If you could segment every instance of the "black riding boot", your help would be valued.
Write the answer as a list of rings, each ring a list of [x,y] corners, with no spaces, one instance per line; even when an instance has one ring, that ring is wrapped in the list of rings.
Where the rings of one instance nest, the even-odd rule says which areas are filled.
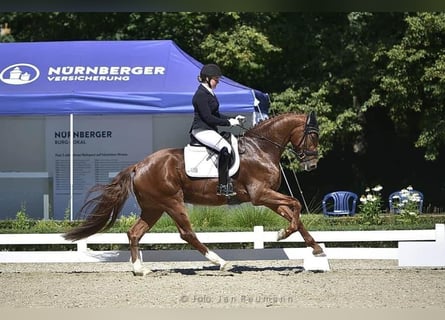
[[[223,195],[227,197],[236,195],[233,189],[233,186],[230,180],[228,172],[229,171],[230,155],[228,152],[227,148],[222,148],[219,154],[218,165],[219,184],[217,190],[217,195]]]

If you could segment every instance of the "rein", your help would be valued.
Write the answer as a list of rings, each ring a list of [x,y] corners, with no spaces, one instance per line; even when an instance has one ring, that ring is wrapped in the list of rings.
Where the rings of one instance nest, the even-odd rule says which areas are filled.
[[[252,133],[251,131],[251,134],[258,138],[262,140],[264,140],[270,143],[280,149],[289,149],[289,147],[283,146],[280,144],[262,135],[256,133]],[[250,131],[248,130],[250,129],[245,127],[240,124],[239,127],[246,131]],[[296,151],[290,150],[294,152]],[[243,136],[244,138],[244,135]]]
[[[303,146],[301,151],[297,151],[294,147],[283,146],[280,144],[268,138],[254,132],[253,134],[251,131],[251,134],[260,139],[266,141],[280,149],[286,150],[290,151],[296,155],[301,162],[306,156],[318,156],[318,151],[312,151],[306,150],[307,143],[307,139],[308,135],[313,134],[319,135],[319,130],[317,126],[313,125],[306,121],[303,135],[299,143],[297,144],[296,148]],[[250,130],[240,124],[239,126],[246,131]],[[309,116],[308,119],[309,120]]]

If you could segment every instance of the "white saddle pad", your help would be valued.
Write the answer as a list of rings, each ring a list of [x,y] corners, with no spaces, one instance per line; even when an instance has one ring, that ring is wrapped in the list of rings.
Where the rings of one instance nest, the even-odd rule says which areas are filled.
[[[218,177],[218,153],[203,146],[191,146],[189,143],[184,149],[185,170],[187,175],[191,177],[206,178],[214,178]],[[238,142],[236,138],[232,135],[231,140],[232,146],[232,150],[234,150],[235,158],[233,164],[229,169],[229,175],[230,177],[237,173],[240,163],[238,148]]]

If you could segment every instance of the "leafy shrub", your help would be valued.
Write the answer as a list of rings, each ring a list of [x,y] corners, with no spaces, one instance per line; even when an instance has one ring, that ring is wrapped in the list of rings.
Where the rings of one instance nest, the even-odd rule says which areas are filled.
[[[284,219],[266,207],[256,207],[249,205],[242,205],[233,207],[194,207],[190,209],[190,218],[196,232],[217,231],[252,231],[254,226],[261,225],[267,230],[275,231],[287,226],[288,222]],[[398,214],[385,214],[379,211],[379,206],[367,208],[378,217],[375,224],[372,224],[373,218],[365,218],[363,212],[351,217],[326,217],[321,214],[302,214],[300,218],[308,231],[350,230],[379,230],[402,229],[432,229],[439,223],[445,223],[445,214],[422,214],[417,216],[415,225],[408,219],[404,219]],[[80,220],[71,221],[67,220],[35,220],[28,217],[23,207],[17,214],[15,219],[0,220],[0,233],[63,233],[83,222]],[[139,216],[133,215],[120,217],[108,232],[127,232],[136,221]],[[177,232],[176,225],[168,215],[164,214],[151,230],[155,232]]]
[[[114,228],[115,232],[127,232],[136,222],[138,218],[138,217],[136,214],[132,213],[130,215],[126,216],[122,216],[117,220]]]
[[[286,220],[278,215],[274,212],[269,209],[264,207],[246,206],[239,206],[238,208],[234,209],[234,211],[228,218],[228,222],[230,226],[237,227],[241,227],[251,229],[255,226],[264,226],[265,230],[269,229],[277,230],[282,228],[287,224]]]
[[[177,229],[174,222],[170,217],[168,214],[164,213],[163,215],[154,226],[152,230],[155,232],[175,232]]]
[[[198,206],[194,206],[190,211],[189,215],[191,220],[192,226],[198,230],[205,229],[211,229],[224,226],[225,222],[225,217],[227,214],[227,208],[221,207],[212,207]]]
[[[56,233],[60,232],[61,228],[61,223],[57,221],[53,220],[37,220],[33,227],[32,226],[32,231],[36,233]]]
[[[16,214],[16,219],[14,220],[13,227],[16,229],[22,230],[26,230],[30,229],[32,222],[31,224],[31,220],[26,213],[26,209],[24,205],[22,204],[21,208]]]

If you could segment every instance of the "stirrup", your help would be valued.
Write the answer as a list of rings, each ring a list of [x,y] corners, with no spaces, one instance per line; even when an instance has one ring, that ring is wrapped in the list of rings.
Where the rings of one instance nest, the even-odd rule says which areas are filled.
[[[227,197],[234,196],[236,195],[236,192],[234,192],[232,183],[230,183],[226,185],[224,184],[219,184],[217,188],[217,195],[223,195]]]

